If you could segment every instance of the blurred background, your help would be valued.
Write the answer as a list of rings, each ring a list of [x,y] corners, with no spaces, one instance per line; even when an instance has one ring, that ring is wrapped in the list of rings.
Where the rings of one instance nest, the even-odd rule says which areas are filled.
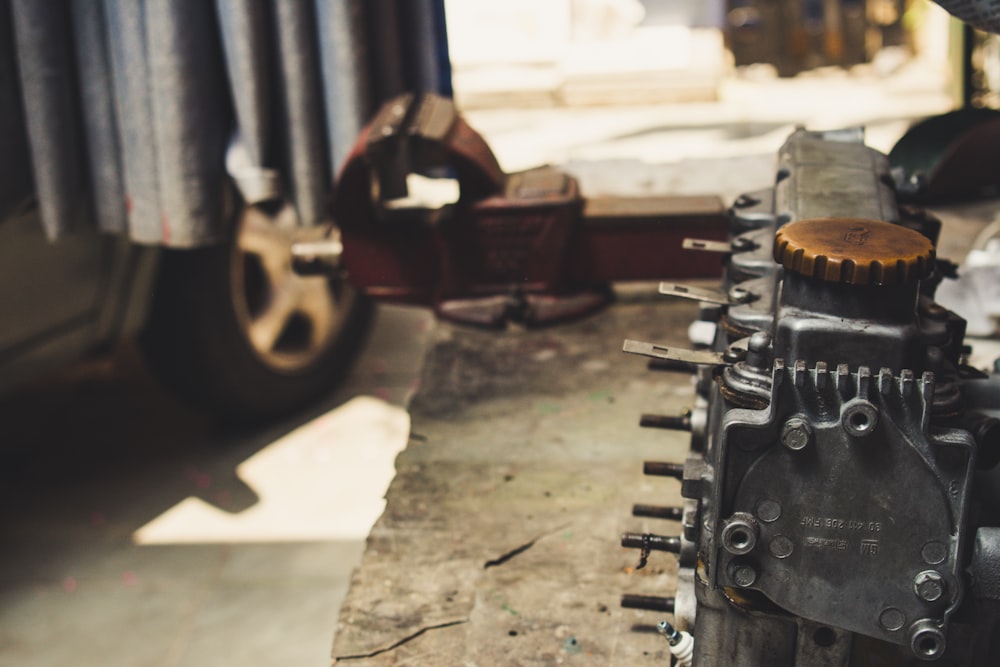
[[[393,459],[410,438],[406,405],[418,387],[422,355],[436,325],[429,310],[379,305],[370,329],[341,378],[333,376],[313,397],[265,423],[220,418],[164,391],[130,335],[87,347],[87,354],[39,365],[19,374],[0,400],[0,665],[317,665],[327,663],[338,609],[393,474]],[[371,97],[347,126],[358,129],[378,104],[406,88],[451,93],[472,126],[484,134],[506,171],[557,163],[579,178],[584,194],[717,194],[727,198],[772,184],[775,152],[796,124],[819,130],[865,124],[871,145],[887,152],[915,121],[966,105],[989,108],[997,104],[997,42],[958,23],[928,0],[558,0],[487,3],[474,0],[416,3],[427,12],[388,19],[393,2],[370,3],[358,38],[375,66],[360,69]],[[334,172],[349,147],[331,139],[325,168]],[[21,270],[19,293],[29,294],[36,264]],[[410,56],[389,62],[393,45]]]

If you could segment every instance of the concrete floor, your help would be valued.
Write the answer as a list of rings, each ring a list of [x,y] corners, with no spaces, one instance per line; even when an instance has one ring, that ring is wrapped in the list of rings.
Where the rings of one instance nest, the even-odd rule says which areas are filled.
[[[338,609],[393,470],[393,458],[406,443],[408,423],[405,411],[433,325],[426,312],[384,307],[367,350],[342,388],[306,413],[259,432],[224,431],[172,401],[155,386],[127,346],[110,359],[90,362],[0,403],[0,666],[112,665],[168,667],[230,665],[327,665]],[[873,143],[885,149],[906,128],[907,120],[943,110],[948,104],[940,78],[905,69],[888,78],[824,73],[794,81],[735,81],[717,105],[477,112],[469,118],[490,139],[505,167],[516,170],[544,162],[567,163],[588,191],[737,193],[769,184],[774,151],[796,121],[823,128],[866,122],[874,128]]]
[[[261,431],[224,430],[167,397],[145,372],[132,349],[123,347],[113,357],[81,365],[0,403],[0,665],[26,667],[59,665],[149,667],[245,665],[257,667],[328,664],[337,611],[371,525],[381,512],[396,453],[405,445],[410,424],[404,407],[414,388],[423,348],[433,324],[428,313],[414,308],[382,307],[372,337],[342,388],[308,411]]]

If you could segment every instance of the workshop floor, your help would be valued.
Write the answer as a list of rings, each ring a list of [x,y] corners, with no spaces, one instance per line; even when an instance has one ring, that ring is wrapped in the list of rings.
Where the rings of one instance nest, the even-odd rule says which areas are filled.
[[[337,613],[371,525],[382,511],[382,496],[394,473],[393,459],[406,443],[410,423],[405,410],[435,326],[425,311],[383,307],[368,348],[341,389],[306,414],[259,432],[223,430],[173,402],[155,387],[127,346],[109,359],[88,363],[0,402],[0,666],[49,667],[53,665],[155,667],[236,665],[255,667],[328,664]],[[768,185],[774,152],[796,122],[820,128],[869,123],[873,144],[886,149],[911,119],[947,109],[941,78],[905,68],[887,79],[869,74],[822,73],[792,81],[734,81],[722,102],[712,105],[475,112],[469,120],[489,138],[506,168],[519,169],[543,162],[565,163],[580,177],[585,191],[735,193]],[[489,446],[503,447],[503,438],[491,438]]]
[[[150,667],[242,665],[252,667],[328,664],[337,610],[371,524],[383,510],[382,496],[393,474],[393,459],[406,442],[410,422],[404,407],[413,390],[432,319],[422,309],[381,308],[371,340],[341,390],[307,413],[264,430],[222,429],[174,402],[152,382],[129,347],[109,359],[88,363],[0,403],[0,666],[45,667],[56,665]]]

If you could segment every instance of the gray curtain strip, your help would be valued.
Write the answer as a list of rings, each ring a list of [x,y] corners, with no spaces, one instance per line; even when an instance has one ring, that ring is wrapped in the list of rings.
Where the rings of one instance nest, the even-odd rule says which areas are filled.
[[[114,96],[116,109],[126,196],[125,204],[128,218],[130,238],[141,243],[160,243],[163,239],[160,217],[156,146],[152,107],[146,38],[145,3],[140,0],[104,0],[111,59]]]
[[[32,160],[32,167],[43,227],[48,237],[52,240],[70,232],[83,206],[84,191],[80,161],[77,96],[71,41],[66,39],[71,25],[68,9],[65,5],[34,0],[12,0],[10,5],[14,28],[21,92],[26,110],[25,117]]]
[[[0,219],[5,219],[12,213],[21,212],[35,200],[35,189],[31,166],[31,152],[26,125],[16,53],[13,20],[8,1],[0,0],[0,127],[5,134],[3,148],[5,159],[0,162]]]
[[[330,168],[327,162],[326,136],[322,104],[320,71],[315,18],[312,3],[272,0],[282,108],[280,123],[283,131],[284,154],[282,171],[286,176],[301,225],[309,227],[329,220]]]
[[[96,219],[101,230],[106,232],[120,233],[127,231],[127,220],[125,208],[125,190],[121,165],[117,117],[115,106],[103,3],[91,0],[71,0],[75,39],[76,61],[88,162],[90,192]]]
[[[318,33],[330,163],[335,173],[342,166],[371,111],[370,81],[363,9],[358,0],[315,0]]]
[[[334,170],[340,167],[376,104],[408,88],[429,89],[426,63],[433,60],[433,31],[419,39],[411,33],[430,29],[426,0],[285,0],[0,0],[11,7],[22,94],[38,200],[46,233],[53,239],[67,233],[86,210],[87,192],[100,228],[111,233],[126,230],[135,242],[185,247],[219,241],[226,231],[223,208],[227,146],[235,132],[251,167],[278,171],[303,226],[328,222]],[[413,71],[425,72],[415,83]]]
[[[232,119],[213,5],[203,0],[147,0],[145,15],[155,139],[158,159],[157,170],[161,212],[161,243],[176,247],[198,246],[222,239],[224,232],[222,203],[225,184],[225,151]]]
[[[270,164],[271,97],[272,89],[269,72],[268,10],[264,0],[216,0],[216,10],[218,15],[229,80],[240,136],[252,165],[258,168],[264,168]]]

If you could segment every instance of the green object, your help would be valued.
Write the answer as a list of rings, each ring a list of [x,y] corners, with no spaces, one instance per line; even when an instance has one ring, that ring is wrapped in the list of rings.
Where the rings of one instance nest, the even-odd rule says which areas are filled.
[[[564,641],[563,645],[563,649],[566,653],[571,654],[577,654],[581,652],[581,648],[577,639],[575,636],[570,636]]]

